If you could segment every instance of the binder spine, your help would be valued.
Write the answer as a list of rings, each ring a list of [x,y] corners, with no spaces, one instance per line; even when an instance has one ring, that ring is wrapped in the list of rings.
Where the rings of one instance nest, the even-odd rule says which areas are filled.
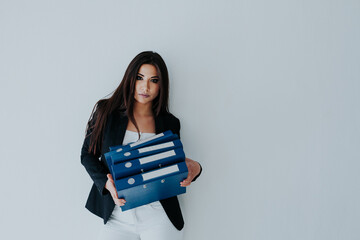
[[[173,134],[171,130],[169,130],[162,133],[160,133],[156,135],[146,139],[137,141],[138,142],[128,144],[124,146],[121,145],[113,146],[110,147],[110,151],[112,151],[116,150],[119,152],[125,151],[124,150],[124,149],[128,150],[132,150],[145,146],[162,142],[167,141],[167,139],[175,139],[176,137],[178,138],[176,134]],[[122,149],[120,151],[120,148],[124,148]]]
[[[182,161],[182,162],[158,169],[141,174],[130,176],[116,180],[115,181],[115,185],[118,192],[120,194],[122,190],[143,184],[147,184],[149,182],[158,180],[165,179],[174,175],[182,173],[188,172],[188,170],[185,161]]]
[[[124,151],[120,153],[114,154],[111,157],[113,164],[115,164],[129,160],[155,154],[166,151],[171,149],[182,148],[182,144],[180,140],[174,140],[168,142],[162,143],[155,145],[150,146],[141,148],[131,151]]]
[[[118,179],[148,171],[167,166],[175,163],[180,162],[185,160],[185,155],[182,149],[180,148],[165,152],[151,156],[146,157],[127,161],[115,164],[112,167],[113,175],[115,179]]]

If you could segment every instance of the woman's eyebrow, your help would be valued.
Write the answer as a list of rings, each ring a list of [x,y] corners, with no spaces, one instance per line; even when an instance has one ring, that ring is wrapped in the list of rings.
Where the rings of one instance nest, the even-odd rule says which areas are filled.
[[[159,78],[159,76],[152,76],[154,77],[150,77],[153,78]],[[143,74],[139,73],[137,74],[143,76],[145,76]]]

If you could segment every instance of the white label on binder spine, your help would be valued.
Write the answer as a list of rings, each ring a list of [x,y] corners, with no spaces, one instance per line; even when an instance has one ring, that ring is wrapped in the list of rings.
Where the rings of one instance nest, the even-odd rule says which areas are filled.
[[[152,146],[142,148],[138,149],[139,154],[140,153],[144,153],[147,152],[161,149],[175,146],[173,142],[168,142],[166,143],[160,144]]]
[[[144,181],[145,181],[156,178],[162,176],[177,172],[179,171],[178,165],[173,165],[168,167],[167,167],[157,170],[147,173],[142,174],[143,180]]]
[[[168,157],[175,156],[176,154],[174,150],[169,150],[171,151],[167,151],[162,153],[157,154],[142,158],[139,158],[139,160],[140,164],[144,164],[155,161],[161,159],[167,158]]]
[[[141,140],[138,141],[134,143],[130,144],[130,147],[133,147],[149,141],[156,139],[165,135],[163,133],[159,133],[161,134],[158,134],[149,138],[148,138]]]

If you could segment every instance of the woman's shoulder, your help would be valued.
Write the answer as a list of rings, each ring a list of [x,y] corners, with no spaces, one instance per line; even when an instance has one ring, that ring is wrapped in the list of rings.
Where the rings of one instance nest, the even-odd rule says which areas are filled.
[[[169,112],[162,112],[164,113],[160,114],[166,121],[174,122],[175,123],[180,122],[180,121],[176,116]]]
[[[162,115],[163,117],[163,122],[166,129],[171,130],[175,133],[179,135],[180,138],[180,127],[181,129],[180,121],[176,116],[169,112],[167,112]]]
[[[122,109],[116,109],[112,111],[111,111],[108,116],[110,118],[118,118],[116,119],[121,120],[127,118],[126,110]]]

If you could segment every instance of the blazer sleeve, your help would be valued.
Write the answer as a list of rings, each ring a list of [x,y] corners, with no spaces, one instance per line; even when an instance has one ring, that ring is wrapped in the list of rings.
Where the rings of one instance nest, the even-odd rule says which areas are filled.
[[[176,124],[174,124],[178,127],[176,127],[176,131],[175,131],[178,135],[180,139],[180,129],[181,127],[179,119],[175,118],[176,120]],[[200,171],[198,175],[194,177],[194,180],[193,178],[192,182],[196,181],[197,178],[201,175],[202,171],[202,167],[200,163],[198,162],[200,166]]]
[[[109,193],[105,187],[105,185],[107,181],[107,174],[109,173],[107,169],[100,160],[99,158],[101,155],[100,150],[95,156],[93,153],[89,153],[90,139],[92,131],[92,127],[91,129],[90,126],[86,134],[81,151],[81,163],[85,168],[88,173],[95,184],[98,190],[101,195],[105,195]],[[94,123],[96,121],[90,121]]]

